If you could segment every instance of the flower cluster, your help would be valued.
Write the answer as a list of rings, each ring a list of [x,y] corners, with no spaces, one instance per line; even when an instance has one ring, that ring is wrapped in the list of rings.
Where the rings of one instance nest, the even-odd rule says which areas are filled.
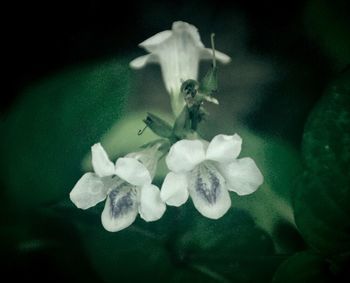
[[[195,207],[205,217],[215,219],[222,217],[231,207],[230,191],[243,195],[252,194],[263,182],[263,176],[252,158],[238,158],[241,150],[242,140],[238,134],[230,135],[217,135],[209,142],[199,137],[196,129],[206,112],[203,106],[205,101],[218,103],[211,95],[216,89],[216,78],[215,59],[227,64],[231,59],[226,55],[213,49],[205,48],[195,27],[185,22],[175,22],[170,30],[160,32],[139,45],[151,53],[135,59],[129,65],[137,69],[153,62],[160,64],[164,81],[170,96],[172,106],[176,119],[174,125],[170,125],[150,112],[144,121],[149,128],[163,139],[152,142],[143,149],[129,154],[113,163],[99,142],[91,147],[93,172],[85,173],[76,184],[70,194],[70,199],[78,208],[87,209],[105,200],[105,205],[101,218],[103,226],[106,230],[113,232],[119,231],[131,225],[139,214],[147,222],[160,219],[165,212],[167,205],[179,207],[184,204],[190,196]],[[169,170],[160,189],[151,183],[157,168],[158,160],[164,155]],[[214,59],[213,69],[209,72],[201,83],[197,82],[198,67],[200,59]]]
[[[77,207],[83,209],[87,209],[106,199],[105,206],[101,218],[104,228],[109,231],[114,232],[124,229],[133,223],[138,213],[146,221],[155,221],[162,217],[166,209],[164,202],[160,198],[159,188],[151,184],[158,161],[157,154],[157,146],[138,152],[129,154],[125,157],[117,159],[115,164],[110,160],[102,146],[99,143],[92,146],[92,162],[94,173],[90,172],[83,175],[74,187],[70,194],[70,198]]]

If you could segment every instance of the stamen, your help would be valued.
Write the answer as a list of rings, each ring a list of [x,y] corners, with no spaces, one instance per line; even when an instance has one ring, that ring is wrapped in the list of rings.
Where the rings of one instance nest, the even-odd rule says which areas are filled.
[[[216,68],[216,63],[215,48],[215,33],[211,33],[211,44],[213,55],[213,68]]]

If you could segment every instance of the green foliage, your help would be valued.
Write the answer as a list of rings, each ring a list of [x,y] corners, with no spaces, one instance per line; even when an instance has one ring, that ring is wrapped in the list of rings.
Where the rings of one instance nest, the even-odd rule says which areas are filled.
[[[350,200],[350,130],[350,74],[348,71],[339,79],[333,83],[311,114],[305,128],[303,140],[303,151],[306,168],[305,172],[298,184],[294,202],[296,222],[302,234],[311,247],[320,252],[327,255],[333,255],[350,251],[350,225],[348,219],[350,212],[349,204]]]
[[[146,125],[156,134],[161,137],[168,138],[170,138],[172,135],[173,130],[171,125],[169,124],[161,118],[151,113],[147,113],[147,115],[146,119],[143,120]]]
[[[80,173],[79,165],[84,154],[89,151],[92,144],[98,142],[100,138],[121,115],[125,106],[125,98],[129,91],[129,73],[126,61],[118,61],[112,60],[69,70],[45,80],[27,89],[23,94],[23,99],[16,104],[1,124],[2,140],[2,145],[0,149],[2,158],[1,171],[3,175],[1,179],[8,188],[9,197],[15,207],[34,207],[43,203],[57,200],[66,197]]]
[[[174,136],[178,137],[179,138],[185,138],[186,134],[190,131],[190,125],[189,112],[187,107],[184,107],[183,109],[177,118],[175,122],[173,130]]]
[[[200,83],[199,92],[204,94],[210,96],[214,95],[217,91],[218,89],[217,68],[217,67],[212,67],[212,68],[208,70],[208,71]]]
[[[77,210],[69,201],[53,208],[52,213],[60,219],[68,219],[77,229],[80,234],[83,245],[94,269],[104,282],[114,282],[118,280],[138,281],[139,279],[150,280],[156,276],[157,280],[169,282],[193,282],[193,280],[203,282],[229,282],[233,281],[244,282],[254,282],[258,280],[268,282],[277,266],[284,258],[275,255],[274,246],[270,236],[256,225],[249,214],[239,209],[233,209],[219,221],[204,218],[198,213],[190,202],[180,208],[169,208],[165,215],[160,220],[153,223],[147,223],[138,218],[132,226],[118,233],[109,233],[102,228],[100,222],[100,211],[103,205],[88,211]],[[250,271],[254,266],[254,272]]]
[[[350,280],[348,265],[350,258],[350,227],[349,220],[350,210],[349,206],[350,198],[350,110],[350,73],[348,69],[336,80],[330,86],[311,114],[304,129],[303,142],[303,154],[305,165],[304,173],[299,179],[295,190],[293,202],[295,221],[302,236],[313,251],[309,251],[296,254],[282,264],[275,275],[273,282],[332,282],[341,278]]]
[[[322,283],[331,282],[331,276],[329,270],[329,264],[320,256],[309,251],[305,251],[296,254],[281,264],[273,278],[272,283],[292,283],[296,282],[303,283],[317,282]]]
[[[209,270],[224,282],[253,282],[257,281],[268,282],[276,266],[280,263],[281,258],[275,256],[275,251],[273,242],[270,236],[257,225],[249,214],[243,210],[233,208],[219,221],[214,221],[200,216],[190,204],[186,212],[182,211],[188,218],[195,215],[194,220],[189,229],[183,233],[179,233],[173,248],[177,257],[190,266],[200,266]],[[253,265],[254,267],[254,273],[250,272]]]

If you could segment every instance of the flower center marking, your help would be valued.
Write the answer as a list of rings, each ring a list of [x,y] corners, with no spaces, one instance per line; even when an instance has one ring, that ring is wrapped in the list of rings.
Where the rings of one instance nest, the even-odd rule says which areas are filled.
[[[129,184],[125,182],[120,185],[112,190],[109,195],[110,203],[111,211],[110,209],[111,217],[115,218],[121,215],[125,215],[126,214],[132,209],[135,204],[136,189]]]

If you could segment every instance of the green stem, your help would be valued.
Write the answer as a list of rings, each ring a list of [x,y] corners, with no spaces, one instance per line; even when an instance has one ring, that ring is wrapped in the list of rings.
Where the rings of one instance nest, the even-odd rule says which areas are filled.
[[[191,107],[190,112],[191,128],[191,130],[196,131],[198,127],[198,125],[200,121],[199,110],[200,106],[199,105],[195,105]]]

